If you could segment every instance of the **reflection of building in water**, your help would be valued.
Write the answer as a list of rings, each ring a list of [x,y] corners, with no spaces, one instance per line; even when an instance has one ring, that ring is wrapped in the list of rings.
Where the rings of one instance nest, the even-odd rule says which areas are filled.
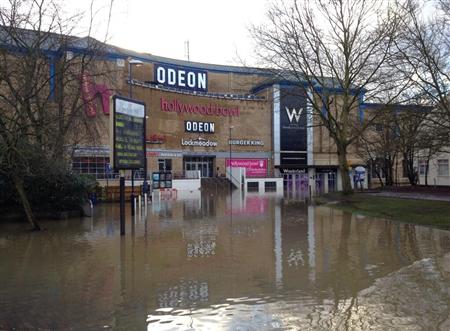
[[[216,244],[215,241],[205,240],[202,240],[194,242],[190,243],[187,243],[187,256],[190,257],[204,257],[208,256],[215,255]]]
[[[209,224],[205,222],[196,223],[190,222],[185,222],[183,228],[183,237],[187,244],[186,253],[188,257],[205,257],[210,256],[215,254],[216,244],[216,238],[218,234],[217,224]]]
[[[209,298],[209,294],[208,285],[206,282],[199,282],[195,280],[189,280],[187,281],[182,281],[178,284],[167,289],[163,290],[159,290],[158,299],[158,304],[160,308],[171,307],[190,307],[194,306],[199,303],[203,303],[207,302]]]
[[[211,198],[208,194],[208,192],[202,192],[201,196],[197,199],[188,199],[183,201],[183,220],[200,219],[206,217],[215,217],[217,212],[216,209],[216,200]]]

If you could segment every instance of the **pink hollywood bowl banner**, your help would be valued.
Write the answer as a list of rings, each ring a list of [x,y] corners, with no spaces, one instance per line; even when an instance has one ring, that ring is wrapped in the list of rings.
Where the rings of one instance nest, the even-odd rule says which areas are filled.
[[[245,168],[247,177],[267,177],[267,159],[231,159],[231,167],[236,168]],[[226,159],[226,167],[230,167],[230,159]]]

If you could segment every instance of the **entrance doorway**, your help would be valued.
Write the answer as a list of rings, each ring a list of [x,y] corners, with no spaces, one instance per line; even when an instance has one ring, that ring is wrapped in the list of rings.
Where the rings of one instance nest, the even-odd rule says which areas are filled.
[[[287,199],[288,198],[300,197],[301,198],[309,196],[309,180],[307,172],[298,172],[287,172],[283,173],[284,188]]]
[[[200,171],[201,175],[201,177],[213,177],[214,173],[214,157],[207,157],[201,156],[197,157],[185,157],[183,160],[183,165],[184,171]]]

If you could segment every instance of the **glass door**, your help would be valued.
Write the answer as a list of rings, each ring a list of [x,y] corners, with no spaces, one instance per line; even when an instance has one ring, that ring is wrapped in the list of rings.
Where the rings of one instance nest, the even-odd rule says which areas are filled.
[[[209,177],[209,169],[208,162],[199,162],[198,165],[200,171],[201,169],[201,177]]]

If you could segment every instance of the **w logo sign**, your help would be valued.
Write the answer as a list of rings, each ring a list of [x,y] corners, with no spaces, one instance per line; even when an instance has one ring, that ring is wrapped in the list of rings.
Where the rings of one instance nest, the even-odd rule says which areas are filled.
[[[303,111],[303,109],[295,110],[297,109],[293,108],[290,111],[288,107],[285,107],[286,112],[290,123],[293,123],[294,118],[295,120],[295,122],[299,123],[301,115]]]

